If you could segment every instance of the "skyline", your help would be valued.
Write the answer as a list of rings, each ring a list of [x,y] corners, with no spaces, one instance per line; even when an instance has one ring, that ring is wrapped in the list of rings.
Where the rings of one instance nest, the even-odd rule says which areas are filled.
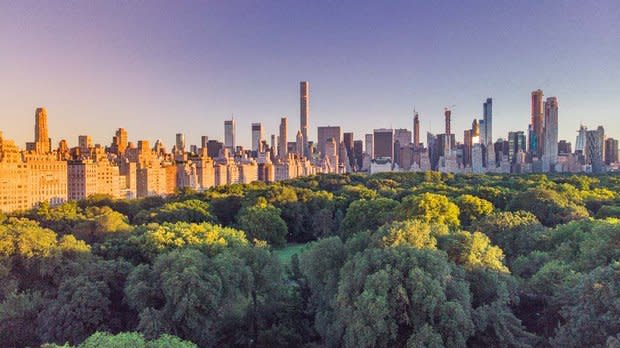
[[[362,3],[269,5],[257,4],[180,4],[155,3],[147,8],[132,4],[40,4],[24,2],[0,5],[0,48],[12,54],[0,56],[0,71],[8,83],[0,85],[2,132],[22,146],[32,138],[31,120],[33,108],[44,106],[53,122],[48,129],[55,146],[61,138],[75,144],[79,134],[91,135],[95,143],[108,144],[116,128],[125,127],[131,139],[161,140],[170,148],[176,133],[184,133],[188,144],[200,144],[200,136],[224,140],[223,121],[235,114],[238,144],[250,148],[252,122],[262,122],[266,138],[278,132],[279,118],[288,116],[290,136],[299,128],[299,81],[306,80],[311,83],[309,139],[317,140],[316,126],[337,125],[361,138],[375,128],[412,128],[414,106],[420,115],[420,133],[423,140],[426,132],[441,133],[444,106],[456,105],[452,112],[452,127],[459,141],[473,118],[482,119],[482,102],[493,97],[494,138],[505,137],[509,131],[526,130],[530,119],[530,92],[538,88],[559,99],[559,138],[574,142],[580,122],[591,128],[603,125],[610,136],[619,137],[620,91],[620,5],[611,1],[584,4],[563,2],[506,4],[476,2],[464,7],[447,3],[410,5]]]

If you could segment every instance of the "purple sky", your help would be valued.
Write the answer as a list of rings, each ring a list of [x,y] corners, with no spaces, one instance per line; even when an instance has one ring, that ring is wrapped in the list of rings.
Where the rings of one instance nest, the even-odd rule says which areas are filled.
[[[507,131],[528,129],[531,90],[542,88],[547,96],[558,96],[560,105],[560,137],[573,142],[580,121],[591,127],[604,125],[609,136],[620,138],[620,1],[420,1],[417,5],[410,1],[161,1],[53,1],[0,1],[0,130],[21,145],[33,139],[34,111],[37,106],[48,107],[50,133],[55,144],[64,137],[73,145],[80,134],[92,135],[96,143],[109,144],[116,128],[125,127],[131,140],[160,138],[170,148],[176,132],[184,132],[188,143],[198,144],[201,135],[223,139],[223,120],[235,114],[239,144],[250,146],[250,122],[263,122],[267,136],[276,132],[280,116],[288,115],[291,141],[299,126],[299,80],[311,81],[311,139],[315,139],[317,125],[340,125],[359,139],[376,127],[412,128],[412,107],[420,111],[423,139],[426,131],[441,132],[443,127],[442,107],[455,104],[452,128],[459,140],[474,117],[481,117],[483,100],[494,97],[494,137],[506,137]]]

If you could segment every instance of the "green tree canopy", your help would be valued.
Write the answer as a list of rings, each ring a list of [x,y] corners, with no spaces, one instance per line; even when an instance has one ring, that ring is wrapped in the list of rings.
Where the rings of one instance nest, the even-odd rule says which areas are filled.
[[[452,227],[456,227],[460,226],[459,218],[460,212],[459,207],[450,201],[447,196],[431,193],[425,193],[420,195],[413,195],[403,198],[402,202],[398,210],[398,219],[405,219],[416,218],[429,223],[445,224]]]
[[[243,208],[238,214],[237,219],[239,227],[246,233],[249,240],[263,240],[275,246],[281,246],[285,244],[288,231],[287,226],[283,219],[280,217],[281,211],[272,205],[268,204],[264,198],[260,198],[255,205]]]

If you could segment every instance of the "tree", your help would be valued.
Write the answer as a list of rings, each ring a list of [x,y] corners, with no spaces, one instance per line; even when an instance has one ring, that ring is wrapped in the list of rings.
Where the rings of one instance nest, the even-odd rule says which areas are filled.
[[[171,222],[179,222],[198,223],[207,222],[212,223],[216,222],[216,218],[210,213],[210,208],[209,203],[194,199],[184,201],[167,203],[160,207],[155,208],[138,213],[134,219],[134,223],[140,224],[152,222],[158,223]]]
[[[392,221],[398,202],[394,200],[386,198],[379,198],[371,200],[357,200],[350,204],[341,225],[341,235],[346,239],[358,232],[369,230],[373,231],[384,224]]]
[[[280,216],[280,209],[276,208],[272,205],[268,204],[264,198],[260,198],[255,205],[248,207],[242,209],[237,217],[239,227],[246,233],[249,240],[264,240],[275,246],[283,246],[286,242],[286,237],[288,232],[286,223]]]
[[[483,217],[488,215],[492,213],[494,208],[492,203],[486,200],[469,194],[466,194],[459,197],[456,202],[460,210],[460,214],[459,216],[461,224],[465,226],[470,226],[470,225]]]
[[[521,210],[528,211],[534,214],[543,225],[552,227],[556,225],[566,223],[570,221],[585,218],[589,216],[586,208],[571,201],[564,195],[552,190],[546,189],[535,188],[517,194],[509,203],[507,209],[511,211],[516,211]]]
[[[141,334],[134,332],[125,332],[116,334],[112,334],[105,332],[96,332],[74,348],[98,348],[102,347],[113,348],[126,348],[130,347],[135,348],[169,348],[173,347],[184,348],[197,348],[197,346],[191,342],[182,340],[178,337],[165,334],[156,339],[150,341],[145,339]],[[59,346],[49,344],[41,346],[43,348],[61,348]],[[72,348],[65,345],[64,348]]]
[[[41,343],[36,335],[33,334],[37,327],[36,323],[37,315],[46,305],[45,299],[37,292],[20,293],[12,292],[0,303],[0,335],[3,346],[16,347],[37,346]]]
[[[460,226],[459,217],[460,212],[458,206],[450,201],[446,196],[438,194],[429,193],[425,193],[420,195],[413,195],[403,198],[402,202],[398,210],[398,218],[402,220],[404,219],[417,218],[425,222],[430,223],[444,224],[452,227],[456,227]]]
[[[448,231],[446,225],[437,225],[424,222],[417,220],[407,220],[394,222],[381,228],[377,231],[377,235],[382,236],[383,245],[387,247],[396,247],[402,245],[406,245],[421,249],[436,249],[437,245],[436,236],[447,235]]]
[[[446,251],[451,259],[458,264],[473,269],[480,267],[503,272],[508,272],[507,268],[503,263],[504,256],[502,250],[498,247],[492,245],[488,237],[482,233],[478,232],[471,233],[466,231],[459,231],[442,238],[441,249]]]
[[[73,234],[79,238],[84,240],[90,243],[102,240],[106,236],[114,234],[129,233],[132,229],[126,216],[107,207],[90,207],[86,209],[85,220],[77,224],[73,230]]]

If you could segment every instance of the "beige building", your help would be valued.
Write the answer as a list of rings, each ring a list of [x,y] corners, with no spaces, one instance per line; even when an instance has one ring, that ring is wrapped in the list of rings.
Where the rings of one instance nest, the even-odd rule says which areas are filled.
[[[94,194],[99,194],[108,195],[115,198],[121,198],[125,197],[122,192],[125,184],[125,178],[121,179],[120,168],[106,160],[96,161],[86,160],[68,161],[67,171],[68,185],[68,196],[69,200],[77,200],[84,199]]]
[[[4,139],[0,132],[0,211],[8,212],[18,210],[25,210],[31,208],[30,191],[30,174],[27,166],[22,160],[22,156],[19,149],[12,140]]]

